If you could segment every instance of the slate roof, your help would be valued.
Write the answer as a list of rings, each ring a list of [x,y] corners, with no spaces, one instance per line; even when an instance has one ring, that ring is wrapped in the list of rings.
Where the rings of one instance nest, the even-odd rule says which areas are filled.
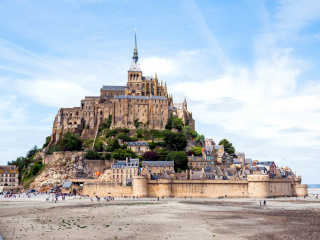
[[[137,71],[141,72],[140,65],[138,62],[138,61],[133,60],[133,62],[132,62],[128,71]]]
[[[195,156],[191,157],[193,156],[188,156],[188,161],[195,161],[193,162],[200,161],[206,161],[203,157],[199,156]]]
[[[252,162],[252,159],[250,158],[245,158],[245,164],[248,164]]]
[[[238,161],[234,161],[233,164],[240,164],[242,163]]]
[[[165,170],[163,173],[159,178],[160,179],[172,179]]]
[[[146,142],[130,142],[126,145],[131,146],[148,146],[150,145]]]
[[[214,148],[217,149],[221,149],[223,147],[220,145],[214,145]]]
[[[174,161],[142,161],[142,166],[144,166],[146,162],[147,166],[149,166],[150,167],[152,163],[154,167],[155,166],[158,164],[160,165],[158,166],[162,166],[164,165],[168,167],[169,167],[171,163],[171,166],[174,166]]]
[[[257,162],[256,165],[261,165],[270,166],[275,162],[271,161],[267,161],[265,162]]]
[[[63,188],[70,188],[72,184],[72,181],[65,181],[62,187]]]
[[[104,86],[100,89],[103,90],[114,90],[121,91],[125,91],[125,87],[127,86]]]
[[[202,171],[197,171],[193,170],[191,173],[191,179],[194,180],[198,180],[202,179]]]
[[[152,99],[159,100],[163,100],[167,101],[168,99],[162,96],[150,96],[152,97],[145,96],[141,96],[125,95],[118,95],[113,98],[115,99],[135,99],[148,100]]]
[[[208,146],[204,147],[205,152],[206,151],[210,151],[211,152],[213,148],[212,144],[211,146]]]
[[[128,163],[125,162],[127,161],[116,161],[116,162],[112,164],[112,169],[122,168],[129,167],[138,167],[139,165],[139,159],[130,159]]]
[[[154,79],[150,76],[142,76],[142,80],[152,80]]]
[[[238,152],[237,155],[240,156],[244,156],[246,154],[242,152]]]

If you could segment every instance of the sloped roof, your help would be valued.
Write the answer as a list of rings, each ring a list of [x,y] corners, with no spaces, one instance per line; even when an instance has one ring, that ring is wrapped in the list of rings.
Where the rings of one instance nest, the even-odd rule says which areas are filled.
[[[163,173],[159,178],[160,179],[172,179],[165,170]]]
[[[63,188],[70,188],[72,184],[72,181],[65,181],[62,187]]]
[[[206,161],[203,157],[199,156],[188,156],[188,161]]]
[[[271,161],[267,161],[265,162],[257,162],[256,165],[259,165],[270,166],[275,162]]]
[[[125,91],[125,87],[127,86],[105,86],[105,85],[99,90],[114,90],[121,91]]]
[[[129,141],[128,146],[148,146],[150,145],[146,142],[130,142]]]
[[[146,163],[148,165],[146,166],[151,166],[152,163],[154,167],[155,166],[158,164],[161,166],[165,165],[165,166],[169,167],[171,163],[171,166],[174,166],[174,161],[142,161],[142,165],[143,167]]]
[[[138,62],[138,61],[133,60],[128,71],[134,71],[141,72],[140,65]]]

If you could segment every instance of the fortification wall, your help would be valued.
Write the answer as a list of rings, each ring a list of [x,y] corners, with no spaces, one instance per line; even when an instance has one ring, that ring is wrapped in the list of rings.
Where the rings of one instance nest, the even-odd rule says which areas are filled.
[[[292,188],[293,180],[277,179],[270,179],[268,175],[251,175],[249,176],[248,177],[248,193],[249,197],[262,197],[260,198],[271,197],[292,196]]]
[[[110,196],[117,197],[128,196],[132,196],[133,194],[133,187],[131,186],[121,186],[121,184],[117,183],[105,183],[107,182],[96,183],[92,182],[94,183],[84,183],[83,188],[82,194],[84,195],[95,196]]]
[[[148,184],[148,195],[151,196],[177,197],[183,197],[188,196],[205,198],[226,197],[248,197],[248,182],[245,180],[235,181],[213,180],[172,180],[174,181],[167,180],[165,181],[149,180],[147,184]]]
[[[124,187],[119,184],[103,183],[91,183],[84,186],[84,191],[88,192],[83,194],[96,195],[105,195],[107,194],[115,196],[133,196],[148,197],[152,196],[167,197],[191,197],[189,196],[200,198],[235,197],[239,198],[242,197],[263,198],[270,197],[293,196],[302,196],[307,195],[307,185],[301,185],[293,180],[277,179],[269,179],[269,176],[261,175],[253,175],[248,178],[248,180],[170,180],[170,179],[148,180],[142,176],[137,176],[134,178],[133,187]]]
[[[308,196],[308,185],[292,185],[292,196],[299,197]]]

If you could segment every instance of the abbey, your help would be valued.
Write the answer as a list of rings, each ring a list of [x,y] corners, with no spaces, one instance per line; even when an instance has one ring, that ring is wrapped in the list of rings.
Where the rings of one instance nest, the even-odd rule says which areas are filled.
[[[138,60],[138,53],[136,35],[135,36],[135,43],[131,65],[128,71],[128,75],[127,84],[122,86],[103,86],[100,90],[100,96],[86,96],[81,102],[81,106],[72,108],[60,108],[53,124],[52,138],[52,142],[57,142],[63,134],[71,130],[82,134],[82,138],[93,138],[98,127],[104,122],[111,120],[111,129],[120,127],[121,128],[136,129],[135,123],[140,123],[141,126],[149,129],[164,130],[168,120],[171,115],[181,119],[185,125],[189,125],[194,131],[195,127],[195,122],[192,116],[192,112],[188,112],[186,99],[181,103],[173,103],[173,95],[168,93],[166,83],[160,82],[155,73],[155,77],[143,76]]]

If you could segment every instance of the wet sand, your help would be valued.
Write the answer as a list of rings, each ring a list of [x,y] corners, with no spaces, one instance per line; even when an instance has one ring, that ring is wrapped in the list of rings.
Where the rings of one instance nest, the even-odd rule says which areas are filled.
[[[112,202],[107,202],[101,198],[100,203],[95,200],[91,202],[89,198],[68,198],[64,201],[60,200],[56,203],[50,201],[46,203],[45,196],[34,196],[30,199],[25,198],[7,199],[0,195],[0,233],[3,239],[146,239],[287,239],[320,239],[320,201],[312,197],[297,201],[296,198],[266,199],[267,206],[260,206],[260,199],[162,199],[158,200],[149,198],[136,200],[132,199],[116,199]]]

